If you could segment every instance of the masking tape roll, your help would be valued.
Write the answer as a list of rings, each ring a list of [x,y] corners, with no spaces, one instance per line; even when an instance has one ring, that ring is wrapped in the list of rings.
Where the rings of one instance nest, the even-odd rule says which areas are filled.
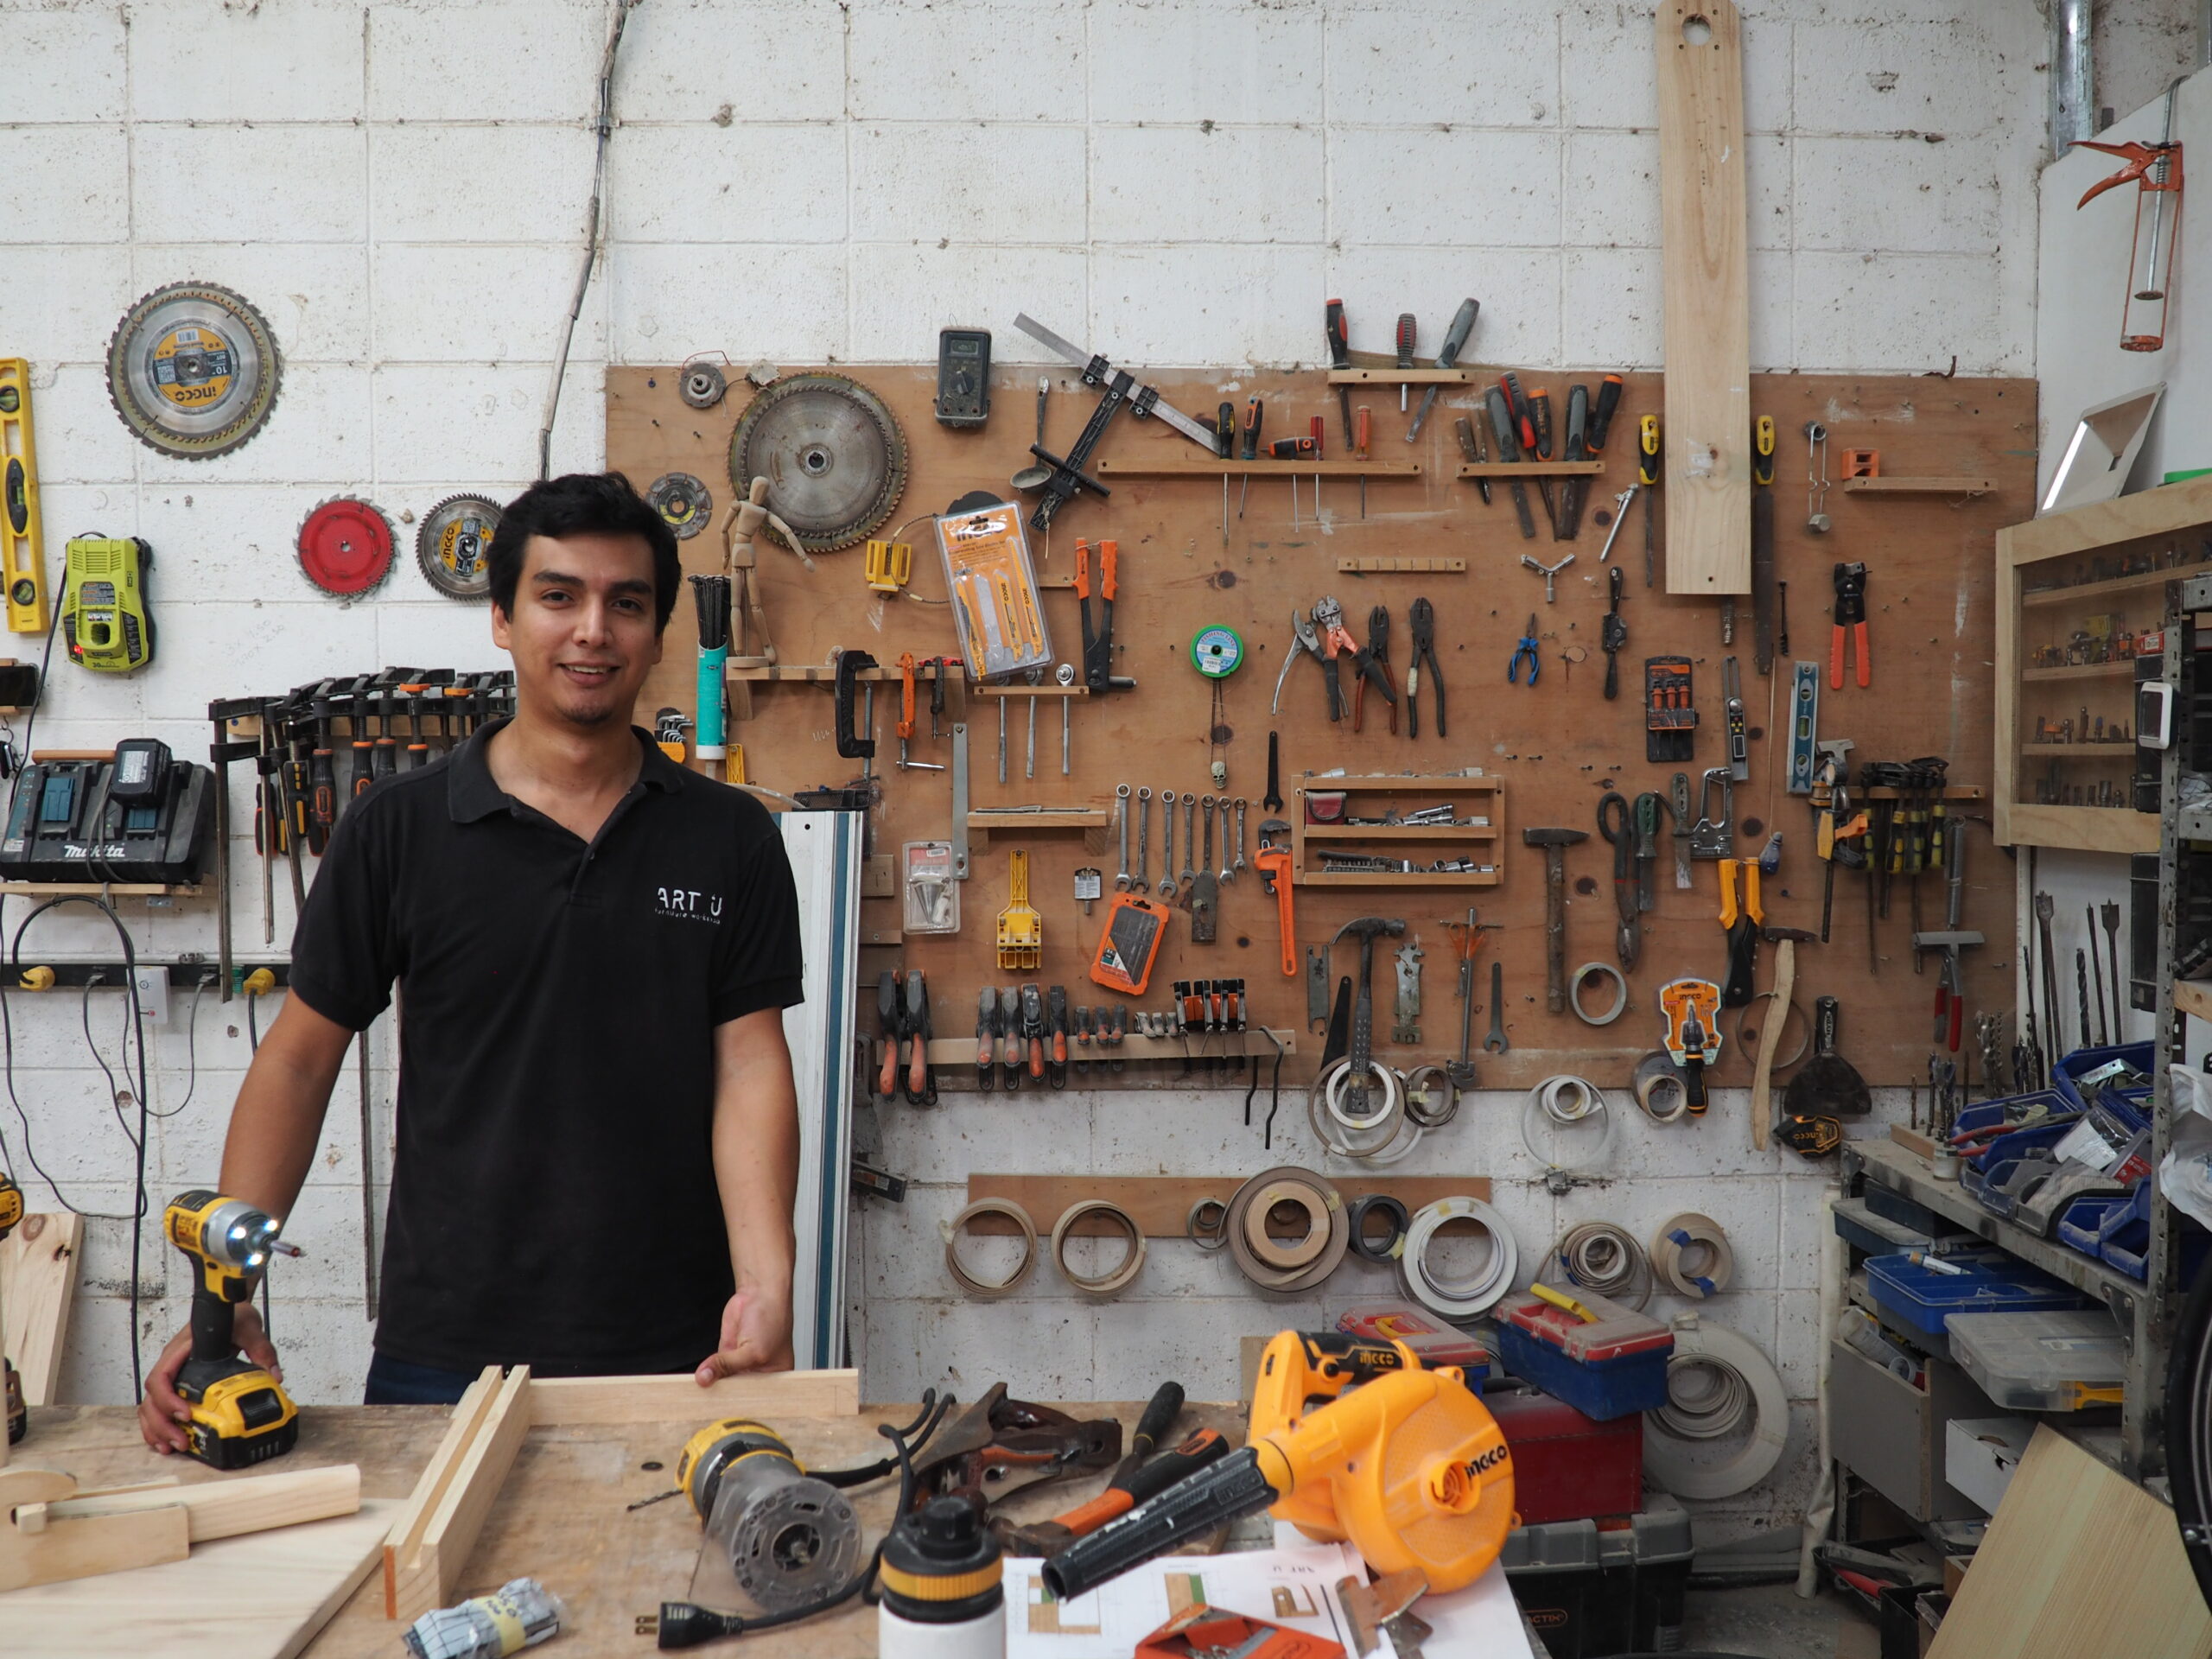
[[[1010,1294],[1024,1282],[1035,1265],[1037,1237],[1034,1225],[1024,1210],[1009,1200],[986,1198],[967,1205],[943,1230],[947,1271],[967,1295],[978,1300],[997,1300]],[[984,1214],[1008,1217],[1017,1224],[1022,1242],[1022,1252],[1016,1268],[999,1281],[982,1279],[969,1273],[960,1261],[957,1250],[958,1240],[970,1222]]]

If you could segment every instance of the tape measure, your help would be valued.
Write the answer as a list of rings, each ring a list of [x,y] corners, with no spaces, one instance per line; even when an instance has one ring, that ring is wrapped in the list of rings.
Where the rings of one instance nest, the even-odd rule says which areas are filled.
[[[1224,679],[1240,666],[1245,653],[1244,643],[1234,630],[1224,625],[1211,625],[1201,630],[1193,639],[1190,648],[1192,661],[1201,674],[1212,681]]]
[[[0,359],[0,467],[5,471],[0,480],[0,582],[4,582],[8,626],[16,632],[40,632],[48,628],[49,618],[43,582],[42,537],[30,410],[29,364],[22,359]]]

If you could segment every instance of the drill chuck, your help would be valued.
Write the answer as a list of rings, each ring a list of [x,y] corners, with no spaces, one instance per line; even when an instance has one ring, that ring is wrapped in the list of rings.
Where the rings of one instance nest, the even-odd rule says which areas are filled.
[[[1056,1599],[1064,1601],[1080,1595],[1217,1527],[1273,1505],[1282,1494],[1262,1471],[1260,1447],[1247,1446],[1181,1482],[1050,1559],[1042,1569],[1045,1585]]]

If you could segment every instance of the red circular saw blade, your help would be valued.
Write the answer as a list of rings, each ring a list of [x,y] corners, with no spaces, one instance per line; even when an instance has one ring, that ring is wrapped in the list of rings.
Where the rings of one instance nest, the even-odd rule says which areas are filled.
[[[336,498],[316,505],[302,525],[296,543],[302,569],[308,579],[325,592],[340,596],[354,596],[375,588],[387,577],[394,556],[394,535],[389,522],[376,505],[355,498]]]

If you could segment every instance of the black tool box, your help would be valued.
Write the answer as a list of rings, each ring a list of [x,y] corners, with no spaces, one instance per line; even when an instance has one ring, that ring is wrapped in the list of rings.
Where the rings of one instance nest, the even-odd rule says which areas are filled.
[[[1694,1555],[1689,1515],[1676,1500],[1652,1491],[1640,1513],[1598,1520],[1564,1521],[1516,1528],[1510,1533],[1501,1555],[1512,1592],[1552,1659],[1594,1659],[1630,1652],[1667,1652],[1680,1647],[1685,1590]]]

